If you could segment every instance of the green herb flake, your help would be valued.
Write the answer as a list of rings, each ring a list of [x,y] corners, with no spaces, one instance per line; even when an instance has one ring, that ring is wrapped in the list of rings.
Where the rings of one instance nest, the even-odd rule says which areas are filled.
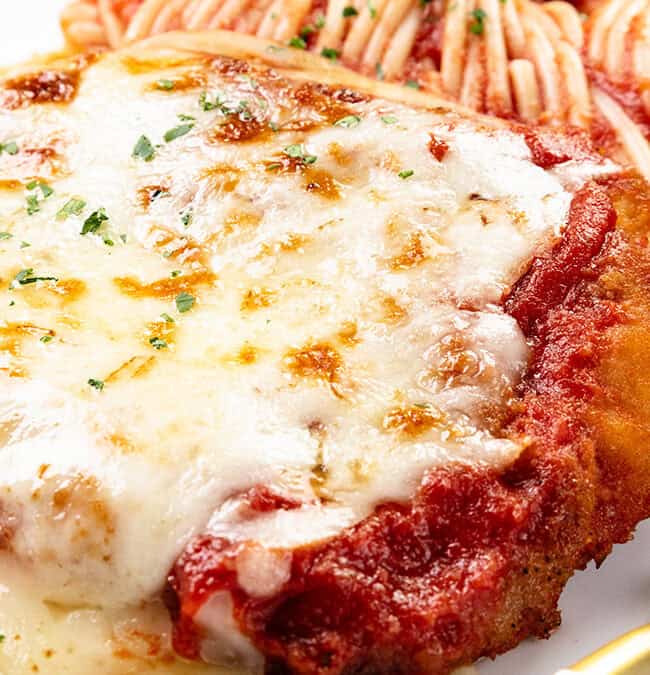
[[[186,228],[190,226],[193,220],[193,211],[190,207],[184,212],[182,212],[181,217],[181,221],[184,227],[186,227]]]
[[[171,80],[165,79],[161,79],[156,82],[156,88],[160,90],[164,90],[168,91],[174,89],[175,83]]]
[[[481,35],[484,33],[485,23],[487,16],[486,12],[482,8],[478,8],[473,10],[470,14],[472,21],[469,27],[470,32],[476,35]]]
[[[39,281],[58,281],[58,277],[48,276],[34,276],[34,272],[33,268],[27,268],[18,272],[15,276],[9,288],[14,288],[20,285],[27,285],[35,283]]]
[[[175,278],[181,275],[183,271],[179,270],[173,270],[170,275],[172,277],[170,278]]]
[[[138,158],[148,162],[154,158],[155,150],[151,142],[147,136],[141,135],[135,145],[132,154],[133,158]]]
[[[72,198],[67,202],[66,202],[62,208],[57,212],[56,217],[57,220],[66,220],[69,216],[73,215],[77,216],[81,214],[86,205],[84,200],[77,198]]]
[[[321,51],[321,56],[330,60],[335,61],[339,58],[339,52],[335,49],[327,47],[324,47]]]
[[[31,216],[40,211],[40,206],[37,195],[28,195],[26,198],[26,208],[27,214]]]
[[[418,90],[420,89],[420,84],[415,80],[408,80],[405,84],[406,87]]]
[[[88,379],[87,384],[98,391],[102,391],[104,388],[105,384],[103,380],[96,379],[92,378]]]
[[[316,31],[316,27],[311,24],[306,24],[301,30],[299,34],[302,39],[305,40],[312,34]]]
[[[342,12],[342,16],[345,18],[354,17],[354,16],[358,16],[358,10],[353,6],[347,6],[343,8]]]
[[[92,213],[84,222],[81,230],[81,234],[84,235],[97,232],[103,223],[109,219],[104,208],[100,208]]]
[[[383,68],[380,62],[377,62],[375,66],[375,71],[376,75],[379,80],[383,80],[385,75]]]
[[[317,161],[317,157],[314,155],[310,155],[306,154],[305,147],[301,144],[293,144],[288,146],[283,150],[284,154],[291,158],[297,159],[301,160],[304,164],[313,164]]]
[[[278,162],[273,162],[275,163],[270,163],[266,168],[267,171],[273,171],[278,170],[282,168],[282,164]]]
[[[111,247],[114,246],[114,241],[107,236],[104,236],[103,239],[103,243],[107,246]]]
[[[0,232],[0,240],[7,240],[12,238],[13,236],[11,233],[7,232]]]
[[[373,0],[367,0],[367,5],[370,15],[371,18],[374,19],[377,17],[377,10],[372,1]]]
[[[31,244],[30,243],[25,241],[21,241],[20,248],[23,249],[31,246]]]
[[[359,125],[361,121],[360,117],[356,115],[348,115],[336,121],[333,125],[345,128],[353,128]]]
[[[172,141],[185,135],[191,131],[194,126],[194,122],[189,122],[191,123],[182,124],[167,131],[164,135],[164,140],[168,143]]]
[[[412,170],[404,170],[399,172],[398,176],[402,179],[406,179],[414,175],[414,171]]]
[[[5,635],[1,633],[0,634],[0,643],[2,643],[4,641],[5,637]]]
[[[127,241],[127,235],[125,234],[120,234],[119,236],[121,241],[124,243],[128,242]]]
[[[53,339],[54,338],[50,335],[44,335],[40,338],[40,342],[45,343],[45,344],[51,342]]]
[[[159,337],[156,336],[149,339],[149,342],[155,349],[160,350],[167,348],[168,346],[167,342]]]
[[[0,154],[6,152],[10,155],[16,155],[19,150],[17,145],[15,141],[11,141],[5,144],[0,144]]]
[[[307,43],[302,37],[296,36],[290,39],[287,46],[294,48],[304,50],[307,48]]]
[[[393,116],[383,116],[382,115],[381,120],[384,124],[390,125],[394,124],[398,122],[397,118]]]
[[[160,315],[163,320],[168,323],[175,323],[175,321],[170,315],[166,313],[163,313]]]
[[[317,18],[315,22],[316,27],[317,29],[321,29],[325,26],[326,22],[325,16],[321,14]]]
[[[274,132],[278,132],[279,130],[279,125],[276,123],[272,121],[271,120],[268,124],[269,128]]]
[[[184,292],[176,296],[175,301],[177,309],[180,313],[184,313],[190,310],[194,306],[195,302],[195,297],[188,293]]]

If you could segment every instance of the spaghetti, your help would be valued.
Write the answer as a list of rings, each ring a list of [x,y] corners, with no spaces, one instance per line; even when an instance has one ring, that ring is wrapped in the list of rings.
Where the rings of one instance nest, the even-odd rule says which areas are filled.
[[[585,20],[571,3],[559,0],[539,4],[530,0],[314,0],[74,0],[64,12],[61,23],[70,42],[79,46],[122,46],[149,36],[173,30],[229,29],[314,51],[364,73],[383,79],[402,81],[451,98],[480,112],[550,126],[572,125],[591,133],[606,153],[621,161],[628,160],[650,180],[650,2],[646,0],[605,0]]]

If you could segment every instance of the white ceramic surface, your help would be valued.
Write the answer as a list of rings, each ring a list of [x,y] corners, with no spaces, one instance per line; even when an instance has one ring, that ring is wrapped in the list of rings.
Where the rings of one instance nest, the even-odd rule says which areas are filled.
[[[597,574],[592,566],[585,572],[578,573],[569,584],[562,598],[563,626],[547,641],[528,641],[495,661],[481,663],[478,667],[480,675],[551,675],[558,669],[578,660],[606,642],[631,629],[650,622],[650,521],[638,527],[636,540],[616,549]],[[0,65],[21,61],[38,52],[57,50],[62,44],[56,16],[67,0],[0,0],[2,15],[0,22]]]

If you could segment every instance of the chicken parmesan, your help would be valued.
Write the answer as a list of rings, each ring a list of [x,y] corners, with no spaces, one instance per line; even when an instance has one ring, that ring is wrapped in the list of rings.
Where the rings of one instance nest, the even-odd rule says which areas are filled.
[[[0,671],[18,675],[31,672],[118,675],[145,673],[439,674],[508,649],[528,635],[543,637],[558,624],[557,598],[570,575],[592,558],[600,561],[650,510],[648,341],[650,196],[645,182],[595,153],[585,135],[564,136],[483,117],[414,90],[370,80],[313,57],[248,37],[217,33],[168,34],[116,52],[43,62],[7,72],[0,86],[0,609]]]

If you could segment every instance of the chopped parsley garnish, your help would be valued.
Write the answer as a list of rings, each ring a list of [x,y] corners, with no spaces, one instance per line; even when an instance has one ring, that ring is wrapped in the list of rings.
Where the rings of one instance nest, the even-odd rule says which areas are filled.
[[[18,272],[15,276],[9,288],[14,288],[18,285],[26,285],[35,283],[39,281],[58,281],[58,278],[51,276],[34,276],[34,272],[33,268],[27,268]]]
[[[302,144],[293,144],[288,146],[283,150],[284,154],[291,158],[297,159],[301,160],[304,164],[312,164],[317,161],[317,157],[314,155],[310,155],[306,154],[306,150]]]
[[[414,175],[414,171],[412,170],[404,170],[399,172],[398,176],[402,179],[406,179]]]
[[[290,38],[288,46],[298,49],[306,50],[307,44],[304,38],[297,36]]]
[[[420,89],[420,87],[419,83],[415,80],[408,80],[405,84],[406,87],[418,90]]]
[[[31,216],[40,211],[40,205],[37,196],[32,194],[26,197],[26,208],[27,214]]]
[[[72,198],[57,212],[56,217],[57,220],[65,220],[72,215],[80,215],[87,204],[84,200],[77,198]]]
[[[185,114],[179,114],[177,115],[180,121],[192,121],[193,123],[197,119],[193,116]]]
[[[316,28],[318,29],[322,29],[325,25],[326,21],[325,16],[321,14],[317,18],[315,22]]]
[[[382,116],[381,119],[384,124],[391,125],[397,123],[398,119],[396,117],[392,116]]]
[[[127,235],[125,234],[120,234],[119,236],[121,241],[124,243],[128,242],[127,241]]]
[[[299,34],[302,39],[305,40],[307,39],[309,35],[310,35],[316,31],[316,29],[313,25],[309,24],[306,24],[301,30]]]
[[[48,343],[53,340],[53,337],[50,335],[44,335],[40,338],[40,342],[44,343]]]
[[[269,171],[274,171],[279,169],[282,168],[282,164],[278,162],[275,162],[268,165],[267,164],[266,170]]]
[[[347,6],[343,8],[342,12],[342,16],[346,18],[351,17],[357,16],[358,14],[358,10],[353,6]]]
[[[188,208],[186,211],[181,214],[181,221],[183,225],[183,226],[187,228],[192,223],[193,217],[193,212],[191,208]]]
[[[33,181],[27,185],[27,189],[30,190],[35,189],[37,186],[40,190],[44,199],[49,198],[55,191],[47,184],[43,182],[37,182]],[[32,187],[33,183],[37,183]]]
[[[41,192],[43,199],[49,198],[54,192],[54,191],[49,185],[44,182],[36,180],[32,180],[25,186],[28,191],[33,191],[39,188]],[[40,203],[37,194],[31,194],[26,197],[26,208],[28,215],[32,215],[40,210]]]
[[[218,95],[214,101],[210,101],[208,97],[208,93],[204,91],[200,95],[199,100],[199,104],[203,111],[207,112],[216,109],[221,109],[223,106],[223,102]]]
[[[173,278],[175,278],[181,275],[183,271],[179,270],[173,270],[170,275]]]
[[[278,124],[272,121],[271,120],[268,124],[269,128],[274,132],[275,132],[279,131],[279,127]]]
[[[106,245],[111,247],[114,246],[114,241],[107,236],[104,236],[103,239],[103,243]]]
[[[470,24],[469,28],[470,32],[476,35],[482,35],[484,31],[485,25],[485,20],[487,16],[486,12],[482,8],[478,8],[473,10],[470,14],[473,20]]]
[[[194,126],[194,122],[191,122],[179,125],[169,130],[164,134],[164,138],[165,142],[170,142],[176,139],[185,135],[191,131]]]
[[[98,379],[90,378],[87,382],[88,385],[94,388],[98,391],[102,391],[103,390],[105,385],[104,381]]]
[[[84,235],[97,232],[103,223],[109,219],[105,212],[105,208],[100,208],[91,214],[84,222],[82,227],[81,234]],[[112,240],[109,245],[113,245]]]
[[[135,145],[132,154],[133,157],[141,159],[148,162],[152,160],[155,154],[155,150],[151,142],[147,136],[141,135]]]
[[[1,633],[0,634],[0,643],[2,643],[4,641],[5,637],[5,635]]]
[[[149,339],[149,343],[156,349],[159,350],[164,349],[168,347],[168,345],[166,341],[156,336]]]
[[[377,17],[377,11],[372,1],[373,0],[367,0],[367,5],[370,15],[371,18],[374,19]]]
[[[156,87],[161,90],[171,90],[174,88],[175,84],[173,81],[166,79],[161,79],[156,82]]]
[[[385,75],[382,66],[380,62],[376,62],[375,69],[376,75],[379,80],[383,80]]]
[[[324,47],[321,51],[321,56],[328,59],[333,61],[337,60],[339,56],[339,52],[335,49],[327,47]]]
[[[11,141],[5,144],[0,144],[0,154],[6,152],[10,155],[14,155],[18,153],[18,147],[15,141]]]
[[[26,248],[31,246],[31,244],[30,243],[25,241],[21,241],[20,247],[21,249]]]
[[[160,316],[162,317],[165,322],[170,323],[175,323],[175,321],[170,315],[166,313],[162,313]]]
[[[358,126],[361,121],[360,117],[356,115],[348,115],[336,121],[333,125],[348,128],[352,128]]]
[[[12,238],[13,236],[11,233],[7,232],[0,232],[0,240],[7,240]]]
[[[195,297],[185,292],[183,292],[176,296],[175,301],[177,309],[180,313],[184,313],[188,311],[192,308],[195,303]]]

